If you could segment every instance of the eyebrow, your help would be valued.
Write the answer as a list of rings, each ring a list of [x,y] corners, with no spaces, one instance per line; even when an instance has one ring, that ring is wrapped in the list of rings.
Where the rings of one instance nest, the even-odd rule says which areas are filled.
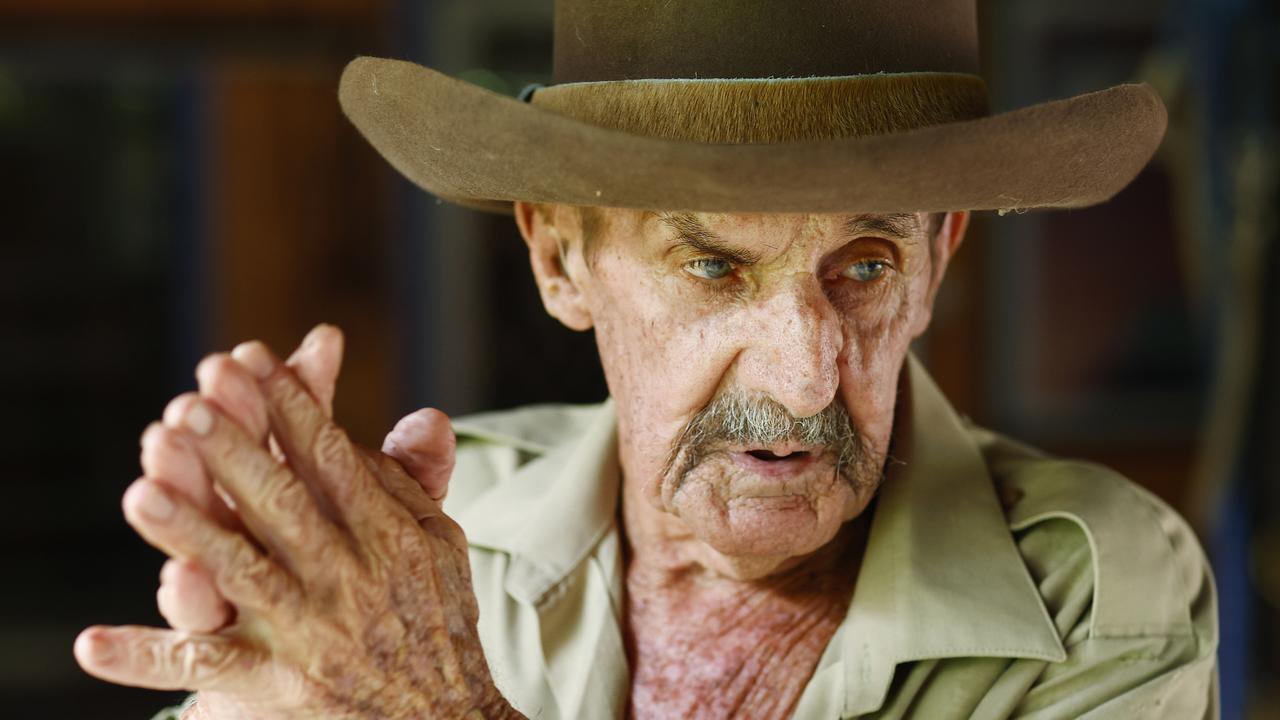
[[[741,248],[735,248],[727,244],[718,236],[707,228],[703,223],[690,213],[685,212],[658,213],[659,220],[673,230],[680,244],[688,246],[705,253],[718,256],[739,265],[752,265],[760,261],[760,254]]]
[[[709,254],[717,255],[740,265],[752,265],[760,260],[760,254],[744,249],[732,247],[726,243],[690,212],[665,212],[653,214],[664,224],[674,231],[679,243]],[[843,223],[842,230],[845,235],[851,238],[868,233],[875,233],[910,244],[915,244],[922,228],[917,213],[894,213],[886,214],[864,213],[850,218]]]
[[[918,215],[911,213],[878,214],[864,213],[851,218],[844,223],[843,230],[848,236],[855,236],[870,232],[879,233],[909,243],[915,243],[921,228]]]

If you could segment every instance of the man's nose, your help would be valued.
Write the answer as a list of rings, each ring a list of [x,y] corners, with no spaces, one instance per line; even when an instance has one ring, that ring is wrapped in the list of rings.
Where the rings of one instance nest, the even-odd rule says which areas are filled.
[[[833,400],[838,384],[837,358],[843,342],[843,332],[839,317],[826,295],[820,281],[811,272],[794,275],[773,293],[755,306],[756,322],[747,323],[755,331],[745,338],[739,361],[739,382],[747,389],[767,394],[782,404],[796,417],[808,417],[825,409]]]

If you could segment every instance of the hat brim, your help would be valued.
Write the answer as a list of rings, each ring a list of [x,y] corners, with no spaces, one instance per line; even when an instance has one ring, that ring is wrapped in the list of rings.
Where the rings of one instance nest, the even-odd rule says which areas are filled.
[[[882,135],[769,144],[715,144],[648,137],[604,128],[504,96],[413,63],[362,56],[347,65],[338,92],[343,110],[368,141],[400,172],[425,190],[452,202],[496,212],[509,212],[513,200],[646,209],[721,212],[895,212],[1083,207],[1104,201],[1123,189],[1151,158],[1164,135],[1168,115],[1157,93],[1146,83],[1128,84],[976,119]]]

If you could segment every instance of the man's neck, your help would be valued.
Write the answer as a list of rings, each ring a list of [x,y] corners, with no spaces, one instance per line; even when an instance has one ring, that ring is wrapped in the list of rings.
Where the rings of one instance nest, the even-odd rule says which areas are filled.
[[[631,716],[636,717],[788,717],[831,638],[847,612],[864,546],[871,511],[844,525],[835,538],[813,554],[778,564],[774,571],[747,579],[724,574],[705,564],[696,538],[641,508],[624,483],[622,510],[625,539],[626,586],[625,635],[632,676]]]

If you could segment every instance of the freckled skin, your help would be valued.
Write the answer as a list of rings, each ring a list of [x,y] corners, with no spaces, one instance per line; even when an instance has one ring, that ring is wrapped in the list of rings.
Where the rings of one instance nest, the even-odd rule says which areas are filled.
[[[627,634],[633,672],[630,712],[634,717],[788,717],[845,611],[852,591],[874,482],[855,486],[839,478],[831,461],[812,462],[781,478],[763,479],[727,455],[713,453],[680,483],[662,472],[672,445],[690,419],[716,395],[731,390],[769,396],[799,418],[814,415],[835,401],[842,404],[868,445],[877,472],[888,450],[899,374],[911,341],[925,330],[946,263],[964,235],[967,213],[950,213],[935,238],[925,235],[926,215],[920,213],[918,234],[906,240],[870,232],[851,237],[840,232],[847,215],[693,214],[725,244],[758,255],[757,261],[713,282],[689,270],[705,253],[678,243],[676,234],[657,214],[623,209],[598,209],[597,233],[585,248],[580,214],[572,207],[516,205],[517,220],[530,247],[532,265],[549,312],[576,329],[594,328],[608,385],[617,405],[623,488],[622,511],[627,544]],[[841,273],[859,261],[883,261],[891,268],[871,283]]]
[[[826,645],[846,612],[867,523],[854,521],[841,530],[841,543],[829,543],[803,565],[748,584],[698,571],[696,566],[673,567],[633,563],[628,570],[628,641],[634,673],[630,703],[632,717],[789,717],[796,701]]]

